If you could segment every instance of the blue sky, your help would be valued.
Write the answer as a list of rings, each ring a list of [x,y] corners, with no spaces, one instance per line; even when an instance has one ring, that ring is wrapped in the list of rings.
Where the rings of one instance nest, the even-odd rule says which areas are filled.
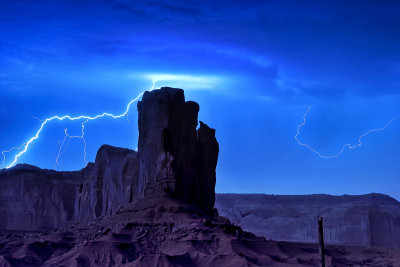
[[[320,193],[339,194],[384,193],[400,199],[399,165],[400,161],[400,118],[383,131],[366,136],[361,147],[343,152],[339,158],[323,159],[306,148],[298,145],[294,137],[303,115],[311,104],[306,124],[302,127],[299,138],[323,154],[336,154],[344,143],[356,144],[359,136],[370,129],[382,127],[394,117],[400,115],[400,49],[400,5],[394,1],[234,1],[131,1],[101,0],[95,1],[3,0],[0,5],[0,150],[7,150],[25,142],[36,133],[41,123],[36,118],[44,119],[53,115],[94,115],[104,112],[123,113],[127,103],[152,85],[152,77],[164,77],[155,86],[175,86],[185,89],[187,99],[197,101],[201,107],[199,118],[217,130],[220,152],[217,174],[217,192],[232,192],[286,194],[301,194]],[[82,141],[73,138],[66,148],[56,168],[55,161],[67,127],[71,135],[80,135],[80,122],[54,122],[47,124],[40,137],[19,160],[45,168],[70,170],[84,167]],[[104,143],[135,149],[137,144],[136,106],[134,104],[127,118],[117,120],[105,119],[86,123],[87,160],[93,161],[98,148]],[[7,153],[6,164],[12,160],[14,153]]]

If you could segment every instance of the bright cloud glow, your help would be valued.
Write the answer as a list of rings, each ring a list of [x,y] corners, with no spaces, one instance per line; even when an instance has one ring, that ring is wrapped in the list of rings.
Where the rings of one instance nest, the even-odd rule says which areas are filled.
[[[167,86],[176,87],[184,89],[195,89],[208,90],[217,89],[218,84],[221,82],[221,78],[214,76],[195,76],[191,75],[173,74],[148,74],[144,77],[157,82],[157,85],[162,86]]]

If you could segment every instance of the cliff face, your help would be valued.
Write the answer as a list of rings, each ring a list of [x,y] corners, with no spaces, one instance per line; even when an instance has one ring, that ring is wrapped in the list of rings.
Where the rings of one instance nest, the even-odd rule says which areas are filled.
[[[355,196],[338,196],[322,195],[294,196],[251,194],[217,194],[216,207],[221,215],[226,217],[236,224],[240,225],[246,230],[273,240],[316,243],[318,239],[317,232],[317,217],[324,216],[324,232],[325,242],[329,244],[347,244],[352,245],[400,247],[400,203],[391,197],[379,194],[374,194]]]
[[[77,222],[88,223],[97,218],[114,214],[123,207],[144,197],[173,197],[194,205],[207,212],[211,212],[214,206],[215,196],[215,172],[218,156],[218,144],[215,138],[215,130],[200,122],[200,128],[196,131],[199,106],[196,102],[185,101],[183,89],[162,88],[144,94],[143,99],[138,104],[139,118],[138,122],[139,130],[138,152],[131,150],[104,145],[99,150],[94,163],[89,163],[83,170],[74,172],[59,172],[41,169],[27,165],[19,165],[9,170],[0,170],[0,229],[27,230],[46,230],[63,227]]]
[[[83,179],[81,172],[59,172],[44,170],[28,165],[19,165],[8,171],[0,171],[0,229],[30,230],[49,229],[57,227],[65,227],[68,223],[74,219],[74,206],[76,185],[82,183]]]
[[[115,214],[121,207],[124,207],[138,198],[138,153],[132,150],[112,147],[104,144],[99,150],[94,164],[90,164],[82,171],[84,179],[84,183],[77,184],[75,193],[74,214],[74,220],[78,222],[85,223],[89,222],[99,217]]]

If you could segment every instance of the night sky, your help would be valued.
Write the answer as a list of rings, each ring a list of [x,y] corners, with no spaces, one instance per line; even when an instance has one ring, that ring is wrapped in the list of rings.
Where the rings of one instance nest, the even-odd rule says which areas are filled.
[[[306,124],[300,129],[299,139],[324,155],[337,154],[345,143],[357,144],[358,137],[370,129],[380,128],[400,113],[400,4],[396,1],[211,1],[134,1],[100,0],[94,1],[0,0],[0,151],[19,146],[35,135],[43,120],[54,115],[94,115],[105,112],[121,114],[129,101],[152,86],[152,80],[157,78],[156,87],[169,86],[185,89],[186,98],[200,103],[199,119],[215,129],[220,146],[216,192],[284,194],[309,194],[314,193],[343,194],[386,193],[400,200],[400,118],[384,130],[364,136],[361,147],[345,150],[338,158],[323,159],[295,140],[297,126],[303,122],[303,115],[311,105]],[[55,161],[67,127],[70,135],[81,135],[81,122],[55,121],[46,125],[40,136],[18,162],[59,170],[82,169],[86,164],[83,159],[83,141],[74,138],[63,148],[58,167]],[[136,103],[125,118],[92,121],[85,124],[85,138],[87,142],[87,161],[93,161],[99,146],[105,144],[136,149],[138,136]],[[12,161],[16,151],[6,154],[4,167]]]

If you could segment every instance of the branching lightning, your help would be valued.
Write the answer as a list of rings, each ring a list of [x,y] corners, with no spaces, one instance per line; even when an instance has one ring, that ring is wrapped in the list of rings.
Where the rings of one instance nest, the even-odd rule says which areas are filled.
[[[303,121],[302,123],[298,125],[297,130],[295,137],[296,140],[300,146],[302,146],[306,147],[320,157],[329,159],[332,158],[336,158],[340,156],[344,151],[346,148],[350,149],[354,149],[358,147],[362,146],[362,139],[366,136],[370,134],[375,132],[379,132],[384,130],[392,124],[392,122],[400,118],[400,116],[397,116],[393,118],[388,122],[381,128],[379,128],[371,129],[364,133],[358,138],[358,142],[356,144],[352,144],[348,143],[343,145],[337,154],[329,155],[324,155],[307,144],[301,142],[298,137],[300,133],[300,129],[306,124],[306,118],[311,108],[311,105],[307,110],[303,116]]]
[[[85,145],[84,152],[84,159],[86,163],[86,141],[84,137],[84,129],[86,122],[106,117],[116,119],[127,116],[128,113],[132,104],[140,99],[144,95],[145,91],[143,91],[134,99],[129,102],[125,110],[122,114],[116,115],[109,113],[103,113],[98,115],[92,116],[83,115],[79,116],[73,117],[69,115],[59,116],[53,116],[42,121],[42,123],[35,135],[29,139],[29,140],[18,147],[14,147],[6,151],[2,151],[3,159],[2,167],[5,163],[6,157],[5,155],[15,150],[19,151],[14,157],[13,161],[6,167],[6,169],[10,168],[16,164],[21,156],[28,151],[29,147],[37,140],[45,127],[48,123],[54,120],[62,121],[67,120],[73,121],[86,120],[81,124],[82,130],[82,136],[70,136],[67,129],[65,129],[65,136],[63,141],[59,149],[59,152],[56,159],[57,166],[59,159],[62,154],[62,148],[67,140],[69,141],[73,138],[78,138],[82,140]],[[155,83],[160,80],[153,79],[152,83],[152,87],[147,91],[151,91],[155,89]]]
[[[59,148],[59,150],[56,160],[55,169],[59,164],[59,159],[65,151],[67,149],[62,150],[66,141],[67,141],[67,143],[66,147],[67,147],[71,139],[76,139],[74,138],[80,139],[83,141],[84,145],[84,156],[83,158],[85,163],[87,164],[86,155],[86,151],[87,145],[86,141],[84,137],[84,131],[85,123],[87,123],[89,121],[87,120],[81,123],[81,135],[79,136],[73,136],[69,135],[68,130],[69,129],[65,129],[64,131],[65,135],[63,140]]]
[[[6,157],[6,153],[9,153],[13,151],[14,150],[19,150],[25,145],[27,144],[25,143],[24,143],[19,147],[14,147],[7,151],[2,151],[3,159],[3,161],[1,166],[3,166],[5,163]]]

